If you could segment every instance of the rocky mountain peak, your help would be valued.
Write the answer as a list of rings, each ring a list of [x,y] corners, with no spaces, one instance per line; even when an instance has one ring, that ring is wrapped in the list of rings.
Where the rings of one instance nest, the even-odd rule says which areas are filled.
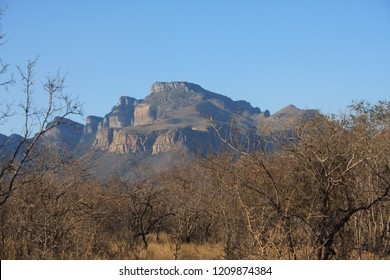
[[[138,100],[134,98],[127,96],[121,96],[119,99],[117,107],[121,108],[129,106],[131,107],[138,103]]]
[[[50,144],[51,145],[63,149],[67,149],[71,150],[75,148],[79,143],[82,136],[84,132],[84,125],[69,119],[59,117],[55,117],[54,120],[47,125],[47,128],[50,128],[43,136],[41,139],[42,143]]]
[[[111,112],[104,117],[103,124],[104,127],[114,127],[119,128],[128,126],[134,123],[134,113],[135,107],[141,102],[134,98],[127,96],[120,97],[117,105],[112,108]]]
[[[62,127],[60,128],[67,127],[71,127],[77,130],[82,130],[84,126],[84,125],[67,118],[64,118],[56,116],[51,122],[47,124],[46,128],[55,127],[55,128]],[[59,125],[59,126],[57,125],[58,123]]]
[[[202,87],[196,84],[191,83],[183,81],[177,81],[173,82],[156,82],[153,84],[151,89],[152,93],[165,92],[175,91],[188,92],[201,92],[205,91]]]

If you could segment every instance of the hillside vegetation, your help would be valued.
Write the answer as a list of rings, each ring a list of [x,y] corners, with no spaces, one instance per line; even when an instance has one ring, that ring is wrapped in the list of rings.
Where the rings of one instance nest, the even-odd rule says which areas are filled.
[[[332,116],[317,115],[304,122],[290,122],[289,129],[275,133],[264,128],[256,131],[259,143],[255,149],[248,149],[233,121],[229,124],[230,133],[218,133],[218,127],[211,119],[209,124],[226,148],[219,152],[181,160],[179,164],[164,169],[157,173],[149,173],[144,169],[133,169],[127,179],[112,176],[99,181],[82,158],[58,154],[56,149],[43,145],[30,146],[29,154],[18,153],[13,157],[4,157],[0,164],[0,259],[390,259],[390,102],[382,102],[372,105],[360,101],[351,105],[347,114]]]

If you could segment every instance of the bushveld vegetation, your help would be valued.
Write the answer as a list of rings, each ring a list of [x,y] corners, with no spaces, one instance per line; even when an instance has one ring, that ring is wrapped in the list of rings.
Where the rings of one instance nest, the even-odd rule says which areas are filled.
[[[10,153],[6,143],[0,143],[0,259],[390,259],[390,102],[384,101],[371,105],[365,102],[353,103],[345,114],[334,116],[318,115],[302,123],[291,123],[287,132],[269,133],[266,128],[257,130],[259,142],[254,150],[243,149],[234,138],[234,132],[229,139],[222,139],[222,133],[216,133],[227,146],[225,152],[191,159],[156,174],[146,175],[135,171],[129,180],[114,178],[97,181],[84,161],[60,153],[40,143],[40,137],[60,122],[50,122],[54,116],[64,117],[80,113],[79,103],[63,93],[64,79],[59,75],[49,78],[42,86],[48,97],[47,107],[34,108],[31,101],[34,61],[28,63],[26,70],[19,68],[19,74],[25,85],[25,102],[20,106],[25,117],[24,132],[20,141]],[[13,76],[7,76],[8,64],[0,60],[0,89],[5,91],[14,81]],[[12,116],[11,107],[1,103],[0,124]]]
[[[390,103],[382,102],[372,105],[362,102],[351,105],[350,113],[335,117],[319,115],[301,124],[294,124],[288,133],[272,137],[274,150],[266,149],[269,139],[259,130],[263,149],[248,152],[235,145],[222,154],[194,159],[156,174],[137,177],[137,171],[130,180],[111,179],[97,181],[80,160],[66,157],[39,145],[33,146],[23,164],[24,154],[1,162],[1,226],[0,253],[2,259],[298,259],[388,259],[390,255],[390,140]]]

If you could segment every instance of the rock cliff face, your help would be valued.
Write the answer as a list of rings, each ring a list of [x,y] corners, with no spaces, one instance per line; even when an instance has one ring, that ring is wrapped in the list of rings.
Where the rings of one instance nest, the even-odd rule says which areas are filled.
[[[86,123],[84,129],[84,133],[87,134],[95,135],[98,129],[100,123],[102,123],[103,119],[102,117],[92,116],[88,116],[86,119]]]
[[[155,107],[154,107],[150,104],[140,104],[135,108],[134,115],[134,125],[148,125],[153,123],[156,119],[156,113],[157,111]]]
[[[139,101],[135,99],[130,97],[122,96],[123,97],[120,97],[117,107],[116,105],[109,114],[105,116],[105,125],[112,128],[121,128],[126,127],[133,124],[134,122],[134,114],[135,108]]]
[[[176,151],[185,147],[186,137],[186,135],[182,129],[178,129],[174,130],[169,130],[162,133],[157,137],[152,147],[152,152],[153,154],[157,154],[163,152],[172,152],[176,150]]]
[[[146,153],[150,152],[150,150],[156,138],[156,133],[152,133],[148,134],[132,132],[133,133],[125,133],[114,129],[113,134],[112,142],[108,146],[108,150],[111,152],[115,152],[124,154],[127,153]]]
[[[99,126],[99,128],[96,134],[96,138],[94,142],[94,147],[98,148],[99,149],[108,149],[113,140],[113,133],[114,129],[112,128]]]

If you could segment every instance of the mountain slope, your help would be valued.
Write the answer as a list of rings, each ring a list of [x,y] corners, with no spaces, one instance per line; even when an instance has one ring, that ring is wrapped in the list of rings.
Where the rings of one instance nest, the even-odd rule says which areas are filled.
[[[149,154],[156,154],[162,152],[170,152],[184,149],[192,152],[205,151],[209,149],[219,149],[220,145],[208,129],[210,120],[225,125],[236,115],[241,116],[238,122],[245,127],[249,128],[252,122],[251,117],[261,113],[260,108],[254,108],[248,103],[244,101],[234,101],[225,96],[205,90],[198,85],[186,82],[157,82],[152,85],[151,93],[142,100],[137,100],[127,97],[121,97],[118,104],[104,119],[96,134],[96,141],[94,147],[112,152],[129,153],[143,152]]]
[[[125,174],[131,166],[144,163],[150,166],[152,162],[159,162],[153,165],[158,168],[168,164],[178,157],[193,154],[207,154],[211,151],[217,152],[223,149],[224,145],[220,138],[229,138],[233,129],[238,140],[245,143],[248,138],[255,142],[257,133],[265,127],[273,131],[288,130],[291,122],[303,121],[317,112],[313,110],[300,110],[291,104],[272,115],[267,110],[263,111],[245,101],[234,101],[228,97],[204,89],[200,86],[189,82],[157,82],[152,85],[150,94],[141,100],[126,96],[120,97],[117,105],[104,117],[88,116],[85,125],[66,119],[62,119],[59,125],[48,131],[42,139],[40,143],[84,157],[84,160],[92,162],[102,177],[116,172]],[[0,134],[0,139],[5,149],[6,143],[14,142],[15,136],[9,137]]]

